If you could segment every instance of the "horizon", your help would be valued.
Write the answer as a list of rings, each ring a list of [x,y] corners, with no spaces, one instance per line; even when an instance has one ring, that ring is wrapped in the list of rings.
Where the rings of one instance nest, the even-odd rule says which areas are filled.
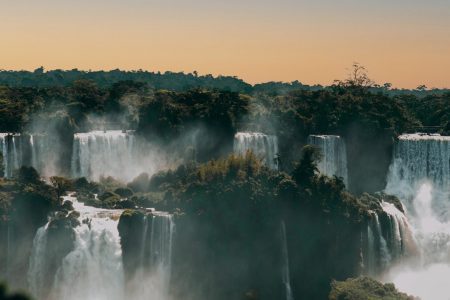
[[[228,74],[223,74],[199,73],[195,70],[191,71],[186,71],[184,70],[180,71],[166,70],[162,71],[158,70],[136,69],[123,69],[119,68],[107,69],[89,69],[89,70],[77,68],[59,69],[60,68],[52,69],[48,69],[43,66],[33,69],[0,69],[0,72],[27,72],[32,73],[38,69],[43,67],[43,73],[58,71],[67,72],[75,70],[81,72],[90,73],[101,72],[105,72],[105,73],[114,71],[127,72],[145,72],[164,75],[166,73],[170,73],[177,74],[181,73],[185,75],[193,75],[196,71],[198,77],[202,77],[210,75],[215,79],[222,77],[234,78],[252,86],[261,85],[270,83],[291,84],[297,82],[304,86],[314,87],[314,86],[326,88],[331,86],[337,82],[347,78],[337,78],[328,84],[313,83],[309,84],[297,79],[290,81],[272,80],[257,82],[250,82],[236,75]],[[426,91],[441,90],[448,90],[450,87],[431,87],[419,84],[419,86],[408,88],[392,85],[388,88],[391,90],[401,90],[412,91],[422,89]],[[383,84],[392,84],[389,82],[385,82],[381,83],[377,82],[373,82],[374,88],[379,87],[383,87]]]
[[[446,72],[450,65],[450,2],[441,0],[424,3],[417,0],[390,3],[386,0],[375,3],[362,3],[356,0],[348,0],[338,3],[328,0],[320,0],[315,2],[284,0],[275,2],[250,0],[244,3],[235,0],[226,2],[198,0],[188,3],[178,0],[173,0],[168,3],[161,0],[132,0],[127,2],[98,0],[92,2],[43,0],[36,4],[22,0],[0,4],[0,24],[3,29],[4,46],[0,48],[0,68],[12,70],[33,70],[43,65],[46,69],[63,69],[106,70],[110,69],[191,72],[195,70],[201,74],[236,76],[251,84],[274,81],[291,82],[296,80],[309,85],[331,85],[335,79],[345,78],[352,63],[359,62],[367,68],[370,77],[378,84],[391,83],[394,87],[413,89],[422,84],[432,89],[450,87]]]

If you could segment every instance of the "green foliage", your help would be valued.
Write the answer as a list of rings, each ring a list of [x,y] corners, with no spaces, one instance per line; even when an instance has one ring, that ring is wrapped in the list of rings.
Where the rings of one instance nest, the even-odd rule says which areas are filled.
[[[122,198],[118,195],[112,192],[106,192],[98,196],[98,198],[101,202],[102,207],[107,208],[113,208],[121,199]]]
[[[192,165],[182,166],[173,171],[161,172],[151,179],[151,185],[154,191],[164,191],[166,204],[173,209],[178,207],[195,214],[209,212],[219,213],[223,209],[236,211],[240,205],[244,212],[249,206],[256,205],[258,209],[262,209],[277,198],[275,193],[278,181],[285,177],[275,173],[263,165],[253,153],[249,152],[244,156],[236,156],[232,155],[226,159],[214,160],[198,166]]]
[[[97,184],[94,182],[90,182],[84,177],[80,177],[82,178],[77,178],[73,180],[72,185],[76,191],[89,192],[94,192],[98,190],[98,184]]]
[[[321,152],[316,148],[310,145],[308,145],[303,147],[302,152],[302,156],[300,161],[293,170],[292,175],[293,179],[298,183],[305,185],[306,187],[310,187],[314,178],[318,172],[317,164],[321,158]]]
[[[261,130],[270,132],[275,128],[282,144],[282,153],[287,152],[285,148],[302,144],[307,134],[323,132],[345,135],[350,128],[357,127],[372,137],[388,128],[400,133],[419,126],[439,126],[443,133],[448,132],[449,122],[450,93],[439,91],[405,91],[401,93],[386,93],[384,88],[370,87],[362,75],[327,88],[305,86],[297,82],[289,84],[270,83],[249,88],[245,84],[240,88],[228,88],[221,84],[184,84],[169,80],[167,85],[162,81],[154,85],[145,83],[153,80],[150,73],[112,71],[104,72],[57,71],[37,75],[33,73],[0,72],[0,82],[6,82],[11,86],[0,86],[0,132],[23,131],[36,120],[50,116],[56,121],[60,132],[84,131],[93,128],[115,128],[130,127],[138,129],[138,133],[152,139],[157,138],[167,142],[186,133],[197,126],[204,126],[212,136],[229,140],[243,121]],[[201,77],[168,73],[161,76],[182,78],[186,76],[196,81]],[[210,81],[218,83],[225,78],[217,78]],[[284,154],[284,159],[289,161],[293,158]],[[34,78],[29,81],[21,78]],[[44,132],[50,129],[41,127]]]
[[[121,187],[114,190],[114,193],[118,195],[123,198],[127,198],[132,196],[133,195],[133,191],[131,189],[127,188],[125,188]]]
[[[211,91],[199,89],[195,89],[180,93],[162,90],[156,92],[146,99],[140,111],[138,131],[149,133],[163,140],[168,141],[186,131],[192,126],[200,124],[207,124],[210,130],[215,130],[218,134],[227,135],[233,134],[238,120],[248,112],[248,97],[241,96],[238,93],[225,91]]]
[[[139,70],[133,71],[122,71],[117,69],[110,71],[100,71],[88,72],[75,69],[66,71],[60,70],[45,71],[40,68],[38,72],[18,71],[0,71],[0,84],[11,86],[21,86],[45,88],[46,87],[62,87],[69,86],[80,80],[89,80],[101,87],[106,87],[123,82],[128,82],[132,81],[147,85],[153,88],[160,89],[167,89],[179,91],[198,87],[245,92],[251,89],[250,85],[235,77],[227,76],[222,76],[214,77],[210,74],[202,76],[198,76],[197,72],[191,73],[173,72],[157,73]],[[122,90],[120,86],[116,86],[114,89],[120,93]]]
[[[329,296],[329,300],[376,300],[380,299],[387,300],[414,300],[415,298],[407,295],[398,291],[392,283],[383,284],[373,279],[366,277],[358,277],[360,278],[348,279],[345,281],[332,281],[332,289]]]

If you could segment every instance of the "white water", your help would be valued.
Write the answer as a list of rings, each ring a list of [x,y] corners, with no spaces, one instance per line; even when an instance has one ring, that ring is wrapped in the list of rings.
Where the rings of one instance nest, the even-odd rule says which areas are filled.
[[[118,220],[122,210],[112,210],[102,209],[86,206],[69,195],[64,198],[73,202],[74,209],[80,213],[80,226],[75,227],[75,248],[65,256],[55,274],[49,274],[49,264],[47,240],[47,229],[49,224],[39,228],[34,238],[28,273],[28,282],[30,291],[35,298],[39,300],[53,299],[76,300],[82,299],[91,300],[121,300],[125,299],[140,300],[164,300],[169,299],[169,291],[172,262],[172,251],[173,235],[175,228],[172,215],[162,212],[153,212],[144,223],[145,227],[142,238],[142,248],[140,252],[141,269],[136,271],[136,277],[131,280],[131,290],[126,290],[119,233],[117,228]],[[54,276],[52,287],[50,291],[46,290],[45,283],[49,276]]]
[[[62,173],[58,165],[60,157],[58,152],[61,146],[58,138],[53,136],[41,135],[30,135],[29,140],[18,134],[0,133],[0,151],[3,156],[3,164],[4,172],[3,176],[8,177],[12,177],[14,171],[18,169],[25,164],[33,166],[39,173],[42,177],[48,177]],[[27,143],[28,143],[30,153],[26,153]],[[29,154],[29,161],[25,161]]]
[[[33,166],[37,166],[37,153],[34,140],[34,136],[32,135],[30,135],[30,140],[29,140],[31,151],[31,165]]]
[[[416,241],[415,241],[411,227],[404,213],[399,210],[394,204],[383,201],[381,204],[383,211],[388,215],[390,224],[390,229],[389,231],[391,235],[389,240],[385,243],[389,246],[388,247],[390,259],[399,261],[398,260],[403,258],[415,252]]]
[[[79,221],[88,220],[75,228],[76,239],[75,240],[75,249],[64,258],[61,267],[59,268],[55,277],[54,288],[54,299],[77,300],[81,299],[90,300],[119,300],[124,299],[123,273],[121,251],[120,239],[117,227],[118,221],[121,211],[101,209],[85,206],[74,199],[74,209],[81,213]]]
[[[310,135],[308,138],[308,144],[313,145],[317,147],[321,150],[322,154],[322,158],[318,165],[319,171],[325,175],[329,176],[333,176],[335,175],[342,178],[346,186],[348,187],[347,157],[345,142],[340,136],[332,135]]]
[[[130,297],[135,300],[164,300],[169,299],[169,292],[172,264],[172,251],[173,235],[175,228],[172,215],[161,212],[153,212],[152,215],[146,216],[145,215],[141,254],[141,269],[136,274],[131,283],[131,292]],[[148,226],[150,226],[150,236],[148,240]]]
[[[28,275],[29,286],[33,295],[39,299],[44,293],[48,293],[51,299],[77,300],[81,299],[92,300],[124,300],[124,284],[120,240],[117,228],[118,221],[121,211],[101,209],[85,206],[72,197],[65,197],[65,199],[73,201],[75,210],[81,213],[79,219],[82,225],[75,227],[75,248],[63,260],[54,277],[52,291],[45,291],[43,274],[52,275],[46,273],[48,266],[46,257],[47,245],[47,225],[39,229],[34,240]]]
[[[46,251],[47,253],[47,230],[49,223],[47,224],[38,229],[38,230],[33,241],[33,245],[32,252],[30,257],[28,273],[27,276],[29,289],[33,296],[39,299],[43,299],[45,295],[44,293],[45,283],[46,276],[48,276],[48,265]]]
[[[286,232],[285,223],[286,222],[282,221],[281,224],[282,247],[282,278],[283,284],[285,288],[286,300],[294,300],[292,292],[290,279],[289,258],[287,244]]]
[[[379,221],[379,217],[376,213],[374,217],[376,228],[376,229],[379,239],[380,262],[380,266],[383,271],[390,263],[392,258],[392,257],[385,238],[384,237],[381,229],[381,225]]]
[[[20,134],[4,133],[0,133],[0,150],[2,154],[3,158],[3,172],[2,176],[7,178],[12,177],[14,170],[20,168],[22,158],[21,151],[20,143],[19,138],[20,140]]]
[[[31,164],[38,172],[41,176],[45,177],[49,177],[54,175],[58,175],[62,173],[59,165],[60,155],[59,150],[62,146],[60,140],[55,136],[48,135],[44,134],[30,134],[29,142],[31,154]]]
[[[394,282],[400,290],[420,297],[424,300],[437,300],[450,299],[450,286],[447,281],[450,276],[450,220],[449,215],[450,193],[450,138],[436,135],[411,134],[400,136],[394,152],[393,162],[390,168],[386,192],[397,195],[407,207],[414,232],[414,237],[417,242],[420,256],[412,261],[406,261],[390,271],[385,280]]]
[[[8,156],[8,145],[6,139],[7,133],[0,133],[0,144],[2,153],[3,161],[3,177],[8,177],[8,171],[9,167],[8,162],[9,161]]]
[[[72,155],[71,168],[72,177],[86,177],[97,181],[102,176],[110,176],[127,182],[130,181],[141,173],[146,172],[150,175],[154,173],[167,163],[162,158],[167,156],[154,147],[137,139],[132,131],[111,130],[109,131],[94,131],[86,133],[78,133],[74,135],[73,151]]]
[[[234,153],[241,155],[245,155],[246,152],[251,151],[259,158],[269,167],[273,169],[278,169],[277,154],[278,156],[278,141],[276,136],[268,135],[262,133],[254,132],[239,132],[235,134],[234,141]]]
[[[367,252],[365,264],[366,266],[366,275],[376,276],[384,271],[393,263],[397,263],[410,254],[414,252],[415,244],[412,233],[411,228],[405,215],[392,204],[382,200],[381,206],[388,219],[388,229],[383,233],[378,214],[372,211],[372,216],[367,227]]]

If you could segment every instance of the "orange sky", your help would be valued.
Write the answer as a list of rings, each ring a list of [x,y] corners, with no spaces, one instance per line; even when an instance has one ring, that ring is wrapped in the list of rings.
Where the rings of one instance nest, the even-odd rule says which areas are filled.
[[[319,0],[313,1],[295,0],[226,0],[127,0],[41,0],[37,1],[13,0],[0,0],[0,68],[32,70],[42,65],[47,69],[144,69],[154,71],[178,71],[235,75],[251,83],[267,81],[299,81],[309,84],[330,84],[335,79],[343,79],[352,63],[358,62],[366,66],[371,77],[378,83],[391,82],[394,86],[412,88],[422,84],[432,87],[450,87],[450,0],[397,0],[394,5],[387,0],[372,1],[354,0]]]

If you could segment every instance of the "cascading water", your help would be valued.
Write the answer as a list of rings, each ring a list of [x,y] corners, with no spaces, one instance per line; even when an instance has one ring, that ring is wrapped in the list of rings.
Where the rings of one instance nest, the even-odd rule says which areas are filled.
[[[47,231],[49,223],[47,224],[38,229],[38,230],[33,241],[33,246],[32,253],[30,257],[28,273],[27,275],[28,279],[28,285],[29,289],[33,296],[39,299],[45,299],[45,282],[48,275],[48,264],[46,252],[47,252]]]
[[[434,197],[442,196],[442,200],[432,204],[442,211],[447,212],[446,204],[450,190],[450,136],[431,135],[421,134],[406,134],[400,136],[394,150],[394,156],[389,172],[386,190],[391,193],[400,197],[404,200],[412,200],[423,183],[430,182],[433,186]],[[409,209],[412,203],[407,203]]]
[[[102,176],[110,176],[125,181],[129,181],[144,171],[152,175],[164,162],[161,158],[165,156],[158,152],[147,143],[138,141],[133,131],[110,130],[108,131],[95,131],[84,133],[78,133],[74,135],[74,139],[71,166],[72,177],[86,177],[97,181]]]
[[[43,274],[52,275],[48,273],[48,264],[46,254],[49,250],[47,244],[48,224],[38,230],[34,240],[28,275],[29,286],[34,296],[39,298],[46,292],[51,299],[62,299],[69,300],[74,299],[103,300],[112,299],[120,300],[124,299],[124,283],[120,240],[117,225],[121,211],[101,209],[90,207],[78,202],[72,197],[66,197],[66,200],[71,200],[76,211],[80,213],[79,219],[80,225],[75,228],[75,248],[64,257],[54,277],[51,291],[46,291]]]
[[[8,144],[6,140],[8,134],[6,133],[0,133],[0,144],[2,152],[3,168],[3,177],[8,177],[8,171],[9,167],[8,160],[9,162],[8,155]]]
[[[318,168],[320,172],[328,176],[333,176],[335,175],[342,178],[346,186],[348,187],[347,157],[345,142],[340,136],[332,135],[310,135],[308,138],[308,144],[313,145],[317,147],[321,150],[322,154],[322,160],[318,163]]]
[[[140,300],[164,300],[169,299],[169,290],[172,262],[172,246],[175,227],[172,215],[167,213],[154,211],[145,218],[140,254],[140,264],[135,276],[132,280],[130,291],[126,289],[119,232],[117,228],[119,217],[123,210],[112,210],[102,209],[86,206],[70,196],[65,196],[65,200],[72,200],[74,209],[80,213],[78,220],[80,224],[74,228],[75,240],[73,249],[59,262],[55,272],[51,273],[51,264],[54,259],[48,256],[51,252],[49,240],[49,228],[51,221],[39,229],[34,238],[28,273],[28,283],[31,294],[39,300],[54,299],[121,300],[125,299]]]
[[[282,280],[282,281],[285,288],[286,300],[294,300],[292,292],[290,279],[289,258],[287,244],[286,232],[285,223],[286,222],[282,221],[281,224],[282,247]]]
[[[61,174],[58,161],[59,159],[58,150],[60,143],[59,139],[55,136],[39,135],[33,134],[28,137],[18,134],[0,133],[0,151],[3,157],[3,161],[4,177],[12,177],[14,170],[18,169],[23,165],[28,165],[34,167],[42,176],[47,177],[57,174]]]
[[[257,157],[261,158],[264,163],[269,167],[273,169],[278,169],[279,165],[278,158],[278,141],[276,136],[268,135],[262,133],[254,132],[239,132],[235,134],[234,143],[234,153],[241,155],[243,155],[248,151],[252,151]]]
[[[376,276],[384,271],[389,267],[391,263],[397,263],[410,254],[413,254],[415,250],[415,243],[411,228],[405,215],[394,204],[383,201],[381,203],[382,212],[371,212],[371,218],[367,227],[367,248],[365,260],[366,275]],[[386,221],[385,230],[382,230],[379,213]]]
[[[34,140],[34,136],[32,135],[30,135],[30,139],[29,142],[31,150],[31,165],[33,166],[37,166],[38,162],[37,156],[37,152]]]
[[[18,169],[21,165],[22,155],[21,153],[20,134],[0,133],[0,150],[2,155],[3,161],[3,177],[9,178],[13,176],[13,171]]]
[[[30,134],[28,141],[23,141],[28,143],[30,148],[29,159],[30,165],[36,169],[41,176],[45,177],[49,177],[54,175],[58,175],[62,174],[60,163],[61,156],[60,155],[61,143],[60,139],[56,136],[45,134]]]
[[[175,228],[172,215],[167,213],[154,211],[149,215],[145,215],[144,226],[141,249],[140,268],[133,279],[130,297],[135,300],[164,300],[169,299],[169,290],[171,277],[172,261],[172,250],[173,236]]]
[[[383,270],[384,269],[388,266],[391,261],[392,257],[385,238],[384,237],[381,229],[381,225],[377,214],[374,215],[375,226],[378,237],[379,246],[380,258],[380,266]]]
[[[412,261],[408,261],[395,268],[391,269],[386,279],[394,282],[399,289],[417,296],[424,300],[434,300],[447,299],[450,294],[450,287],[447,282],[450,275],[450,219],[449,215],[450,193],[450,137],[446,136],[421,134],[408,134],[400,136],[394,151],[394,155],[390,170],[386,191],[399,197],[408,209],[410,219],[420,253],[419,259]]]

